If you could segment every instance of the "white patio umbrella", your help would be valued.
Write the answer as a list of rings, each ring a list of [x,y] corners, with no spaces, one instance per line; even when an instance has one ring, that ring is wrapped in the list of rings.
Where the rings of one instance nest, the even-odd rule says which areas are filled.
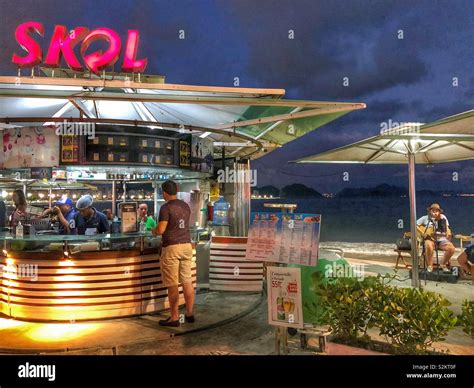
[[[415,164],[431,164],[474,159],[474,109],[430,124],[413,123],[387,131],[382,134],[342,147],[319,154],[294,161],[291,163],[349,163],[372,164],[408,164],[409,174],[410,222],[412,237],[416,236],[416,201],[415,178]],[[418,268],[418,256],[416,238],[411,238],[411,253],[413,261],[413,269]],[[416,287],[420,285],[418,271],[413,270],[412,285]]]

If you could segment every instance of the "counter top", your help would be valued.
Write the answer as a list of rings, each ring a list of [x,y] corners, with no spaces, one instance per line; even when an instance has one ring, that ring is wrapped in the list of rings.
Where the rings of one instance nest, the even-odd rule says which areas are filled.
[[[151,232],[147,231],[148,232],[121,233],[111,234],[113,233],[108,233],[93,235],[69,235],[47,234],[25,235],[20,238],[16,237],[8,232],[0,232],[0,241],[16,241],[55,242],[72,241],[76,242],[87,241],[101,241],[105,239],[112,240],[130,239],[142,237],[155,238],[161,238],[161,236],[153,236]],[[195,233],[199,233],[205,230],[204,228],[191,227],[190,230],[191,234]]]
[[[9,233],[0,233],[0,241],[34,241],[55,242],[72,241],[76,242],[85,241],[100,241],[104,239],[122,239],[142,237],[154,237],[151,232],[136,232],[134,233],[120,233],[114,234],[108,233],[93,235],[59,235],[55,234],[33,235],[24,235],[23,237],[19,238]]]

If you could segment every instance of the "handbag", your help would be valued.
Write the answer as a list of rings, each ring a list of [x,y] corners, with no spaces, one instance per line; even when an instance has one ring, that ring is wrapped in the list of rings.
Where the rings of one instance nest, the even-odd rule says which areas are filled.
[[[402,250],[411,250],[411,238],[398,238],[396,242],[397,249]]]

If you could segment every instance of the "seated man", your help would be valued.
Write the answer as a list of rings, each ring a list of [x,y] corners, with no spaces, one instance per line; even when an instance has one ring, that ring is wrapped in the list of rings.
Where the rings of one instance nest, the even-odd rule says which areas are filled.
[[[431,272],[433,268],[433,255],[435,249],[444,251],[443,260],[441,266],[443,272],[449,272],[450,260],[455,250],[455,248],[450,239],[452,235],[447,217],[443,214],[443,211],[438,203],[433,203],[427,210],[428,214],[417,220],[417,230],[422,235],[427,263],[427,268],[428,272]]]
[[[466,276],[472,276],[474,280],[474,275],[472,272],[472,266],[474,266],[474,244],[471,244],[466,246],[466,248],[463,253],[461,253],[457,259],[464,273],[463,275]]]

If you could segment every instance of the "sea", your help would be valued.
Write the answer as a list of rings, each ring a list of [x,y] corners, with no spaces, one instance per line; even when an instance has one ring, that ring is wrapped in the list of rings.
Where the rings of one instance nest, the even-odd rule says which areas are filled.
[[[304,198],[252,199],[251,210],[256,212],[272,210],[264,207],[264,203],[284,203],[297,205],[295,212],[321,214],[321,230],[320,241],[323,246],[332,246],[347,250],[363,252],[367,251],[383,253],[393,252],[395,241],[402,236],[404,232],[410,230],[409,205],[409,196],[359,197],[335,197],[330,198],[322,197]],[[427,214],[427,207],[434,202],[439,203],[450,223],[450,227],[454,234],[471,235],[474,231],[474,196],[452,196],[420,194],[417,197],[417,218]],[[454,245],[459,246],[458,239]]]

